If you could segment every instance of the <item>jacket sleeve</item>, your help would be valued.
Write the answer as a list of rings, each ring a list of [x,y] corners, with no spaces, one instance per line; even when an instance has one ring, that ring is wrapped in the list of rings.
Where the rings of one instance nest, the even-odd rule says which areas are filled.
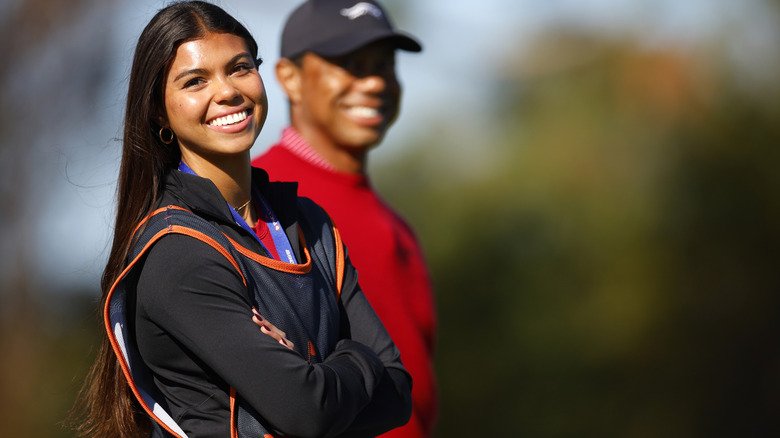
[[[378,357],[383,366],[382,375],[378,385],[374,390],[370,402],[358,415],[341,437],[357,437],[374,436],[403,425],[410,419],[412,408],[411,391],[412,379],[401,363],[400,354],[380,320],[368,302],[358,284],[356,271],[347,257],[341,300],[346,318],[344,318],[343,335],[370,348]]]
[[[286,348],[261,332],[251,319],[252,313],[245,286],[232,266],[215,250],[206,244],[186,236],[172,235],[160,240],[150,251],[139,276],[137,291],[137,301],[149,318],[195,356],[202,363],[237,391],[263,418],[269,426],[286,435],[305,437],[312,436],[335,436],[345,431],[370,406],[375,394],[385,394],[388,387],[388,369],[381,358],[398,354],[381,350],[390,348],[386,341],[359,338],[341,340],[333,353],[321,364],[310,364],[299,354]],[[349,316],[360,307],[352,290],[345,295],[345,307]]]

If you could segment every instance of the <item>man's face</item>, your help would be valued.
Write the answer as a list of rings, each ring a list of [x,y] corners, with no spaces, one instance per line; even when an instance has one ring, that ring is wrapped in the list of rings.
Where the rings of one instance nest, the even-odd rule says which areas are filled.
[[[380,142],[389,127],[398,115],[401,90],[395,72],[395,48],[390,42],[377,42],[343,56],[332,58],[325,58],[309,52],[302,57],[300,68],[300,100],[293,105],[298,105],[298,129],[305,132],[311,141],[325,147],[345,149],[355,154],[361,154]]]

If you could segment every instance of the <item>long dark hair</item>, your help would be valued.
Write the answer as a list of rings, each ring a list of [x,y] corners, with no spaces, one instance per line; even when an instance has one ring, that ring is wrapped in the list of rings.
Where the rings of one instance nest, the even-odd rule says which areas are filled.
[[[100,309],[104,305],[108,291],[123,270],[135,225],[155,207],[160,198],[165,174],[180,161],[180,152],[176,142],[165,144],[160,137],[160,118],[165,115],[164,100],[164,88],[166,77],[177,49],[182,43],[204,37],[208,33],[229,33],[244,39],[253,57],[257,59],[257,44],[246,28],[221,8],[203,1],[184,1],[173,3],[159,11],[151,20],[140,35],[133,58],[124,121],[123,148],[117,187],[117,211],[112,248],[101,281],[102,296]],[[97,356],[76,402],[74,418],[78,418],[76,430],[80,437],[137,437],[149,432],[150,420],[141,409],[130,390],[106,335],[102,329],[103,337]]]

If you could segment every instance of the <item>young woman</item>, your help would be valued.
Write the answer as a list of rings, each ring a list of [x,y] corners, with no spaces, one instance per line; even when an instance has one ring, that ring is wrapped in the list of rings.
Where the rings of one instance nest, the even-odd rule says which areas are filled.
[[[267,100],[258,68],[257,43],[240,23],[216,6],[198,0],[171,4],[157,13],[142,32],[134,56],[127,99],[121,167],[118,182],[118,208],[113,244],[102,282],[106,335],[80,399],[85,415],[78,433],[91,437],[160,436],[219,437],[268,436],[374,436],[404,423],[409,419],[411,381],[390,338],[361,293],[355,271],[344,254],[337,232],[319,206],[297,196],[295,184],[270,182],[265,171],[251,168],[249,151],[261,129],[267,113]]]

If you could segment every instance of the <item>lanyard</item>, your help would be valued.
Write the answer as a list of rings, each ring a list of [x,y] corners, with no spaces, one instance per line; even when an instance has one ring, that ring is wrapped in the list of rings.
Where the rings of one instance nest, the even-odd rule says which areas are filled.
[[[280,222],[271,208],[259,191],[253,189],[253,197],[259,200],[262,213],[260,220],[265,222],[275,245],[280,258],[284,258],[287,262],[292,264],[296,263],[296,259],[289,241]]]
[[[253,188],[252,193],[252,197],[260,201],[260,206],[263,214],[261,218],[266,224],[280,257],[283,253],[288,263],[297,263],[289,241],[279,221],[261,194]],[[236,224],[240,226],[250,233],[261,246],[265,249],[268,254],[271,254],[262,242],[258,237],[255,232],[238,213],[233,206],[226,202],[227,205]],[[180,161],[178,169],[183,172],[195,175],[197,174],[184,162]]]

